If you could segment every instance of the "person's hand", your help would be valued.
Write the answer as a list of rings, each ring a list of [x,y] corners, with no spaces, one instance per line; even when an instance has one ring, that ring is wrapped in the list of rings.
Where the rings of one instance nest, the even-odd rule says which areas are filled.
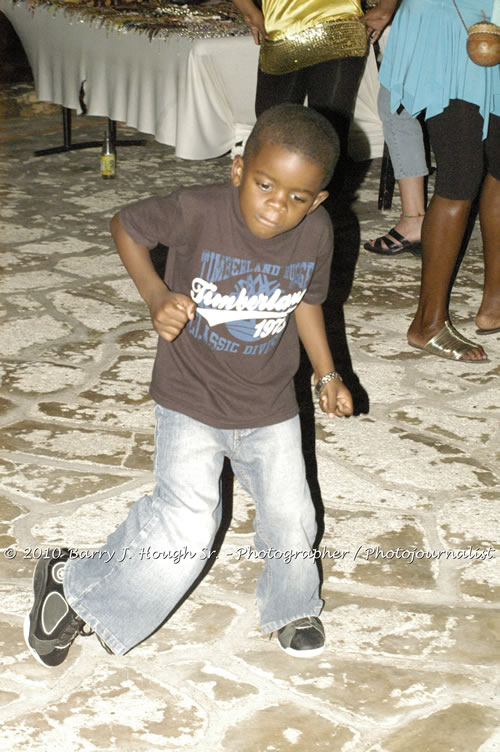
[[[164,339],[168,342],[172,342],[180,333],[188,321],[193,320],[196,314],[196,304],[187,296],[181,293],[171,291],[166,288],[160,294],[156,294],[149,303],[151,318],[155,331]]]
[[[334,379],[326,384],[323,388],[320,395],[319,402],[321,410],[331,418],[338,417],[343,417],[352,415],[353,411],[353,404],[351,395],[349,391],[340,380]]]
[[[262,11],[255,6],[247,12],[243,12],[243,17],[251,31],[255,44],[259,45],[261,36],[264,37],[266,33],[264,22],[264,17]]]
[[[377,6],[368,10],[364,16],[360,17],[361,22],[364,23],[367,28],[369,41],[372,45],[379,38],[382,32],[392,18],[393,12],[381,9]]]

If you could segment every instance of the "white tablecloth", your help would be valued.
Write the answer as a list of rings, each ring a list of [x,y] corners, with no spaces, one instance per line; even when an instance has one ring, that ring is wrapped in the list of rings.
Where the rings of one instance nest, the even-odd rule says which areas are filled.
[[[155,37],[151,40],[144,34],[106,30],[78,19],[76,15],[39,8],[32,11],[23,4],[14,5],[8,0],[0,0],[0,7],[14,27],[23,45],[32,68],[38,98],[68,107],[80,113],[79,92],[83,81],[88,114],[107,117],[153,135],[158,142],[174,146],[178,157],[189,159],[207,159],[223,154],[248,133],[255,119],[254,110],[258,49],[251,37],[192,39],[173,34],[166,38]],[[357,99],[351,149],[354,158],[364,159],[382,155],[383,137],[376,107],[378,86],[375,59],[371,53]]]

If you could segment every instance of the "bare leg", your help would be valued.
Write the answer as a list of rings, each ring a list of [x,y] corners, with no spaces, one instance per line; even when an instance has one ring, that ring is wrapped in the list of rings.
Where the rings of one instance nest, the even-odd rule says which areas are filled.
[[[421,234],[421,229],[425,213],[424,176],[400,178],[398,184],[400,193],[402,212],[399,222],[395,225],[395,229],[408,240],[412,242],[420,240]],[[390,236],[393,242],[400,245],[397,239]],[[382,240],[382,247],[387,249],[387,244]],[[373,239],[368,242],[373,245],[374,241]]]
[[[447,199],[435,194],[432,199],[426,214],[422,229],[423,258],[420,296],[417,311],[408,331],[408,343],[423,346],[440,331],[449,317],[447,308],[448,292],[451,278],[460,248],[471,206],[471,201]],[[478,345],[473,347],[461,358],[465,360],[481,360],[487,358],[484,350]]]
[[[395,228],[401,234],[411,241],[419,240],[421,236],[421,229],[425,213],[424,186],[424,176],[400,178],[398,183],[400,194],[402,211],[401,218]]]
[[[485,179],[481,196],[480,207],[480,219],[483,242],[485,271],[484,272],[484,285],[482,302],[476,317],[476,323],[479,329],[491,329],[500,327],[500,181],[489,175]]]

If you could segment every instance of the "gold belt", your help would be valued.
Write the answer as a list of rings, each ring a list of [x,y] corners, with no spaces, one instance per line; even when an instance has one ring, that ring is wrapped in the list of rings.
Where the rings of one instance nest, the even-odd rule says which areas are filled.
[[[305,29],[297,33],[278,40],[263,39],[261,44],[259,64],[262,71],[271,74],[282,74],[294,71],[324,61],[348,57],[362,57],[366,55],[368,47],[366,27],[359,21],[352,19],[340,19],[323,22]]]

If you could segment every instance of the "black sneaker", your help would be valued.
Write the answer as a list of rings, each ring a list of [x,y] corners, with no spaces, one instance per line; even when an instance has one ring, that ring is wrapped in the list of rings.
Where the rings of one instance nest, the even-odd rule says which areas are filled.
[[[25,616],[24,635],[27,646],[34,657],[43,665],[53,667],[63,662],[75,638],[79,635],[87,636],[93,633],[69,605],[64,596],[63,585],[63,573],[65,564],[69,557],[69,552],[65,548],[49,552],[50,556],[39,560],[35,569],[33,581],[34,603],[30,613]]]
[[[288,654],[298,657],[313,657],[318,655],[323,652],[325,641],[325,633],[323,625],[320,619],[314,616],[302,618],[293,621],[278,630],[277,634],[280,647]]]

